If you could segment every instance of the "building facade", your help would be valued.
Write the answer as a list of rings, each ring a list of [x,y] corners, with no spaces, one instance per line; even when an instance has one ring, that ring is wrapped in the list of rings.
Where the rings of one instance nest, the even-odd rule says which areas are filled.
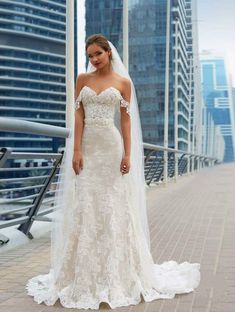
[[[86,33],[87,37],[95,33],[101,33],[107,37],[115,46],[121,55],[122,57],[122,20],[123,4],[123,0],[118,0],[108,1],[102,0],[98,1],[94,0],[86,0]]]
[[[206,59],[201,60],[202,85],[204,108],[204,126],[207,132],[204,145],[207,150],[207,153],[210,153],[210,149],[216,148],[216,142],[213,138],[213,133],[210,132],[210,125],[213,124],[219,129],[219,133],[224,137],[224,156],[223,161],[225,162],[234,161],[235,149],[234,144],[235,140],[234,135],[235,135],[234,120],[234,108],[232,98],[232,89],[229,80],[228,72],[224,58],[215,58],[209,57]]]
[[[194,0],[170,0],[170,22],[167,26],[167,0],[129,0],[129,71],[136,88],[144,140],[145,142],[162,145],[164,140],[165,79],[166,57],[166,41],[170,41],[169,62],[169,101],[168,146],[187,151],[198,152],[197,146],[200,146],[198,120],[201,110],[198,94],[197,53],[197,45],[196,26],[193,22],[196,12]],[[53,1],[37,0],[11,1],[1,0],[0,5],[0,51],[1,61],[0,115],[61,126],[65,126],[65,18],[66,11],[65,0]],[[112,41],[122,57],[122,24],[123,0],[106,1],[86,0],[86,34],[102,33]],[[14,150],[47,151],[56,150],[59,145],[59,139],[54,139],[29,135],[0,133],[1,146],[14,147]],[[169,25],[170,36],[166,39],[166,30]]]
[[[169,40],[170,44],[169,79],[169,109],[168,146],[188,151],[192,144],[197,145],[195,127],[195,113],[200,113],[201,109],[197,111],[194,107],[200,107],[200,98],[194,92],[196,83],[195,71],[199,69],[196,65],[195,51],[197,47],[195,33],[195,4],[194,0],[170,0],[170,38],[166,38],[167,23],[166,19],[167,11],[167,0],[129,0],[129,71],[136,88],[141,120],[144,141],[153,144],[163,145],[164,135],[165,80],[166,56],[166,41]],[[101,32],[113,42],[122,56],[122,1],[102,1],[86,0],[87,17],[86,21],[87,35]]]
[[[54,125],[65,126],[65,33],[66,5],[64,0],[52,0],[48,1],[40,0],[20,0],[10,1],[0,0],[0,116],[20,119]],[[44,151],[46,152],[55,151],[64,142],[57,138],[53,139],[47,137],[24,134],[0,132],[0,146],[5,147],[10,147],[17,151]]]

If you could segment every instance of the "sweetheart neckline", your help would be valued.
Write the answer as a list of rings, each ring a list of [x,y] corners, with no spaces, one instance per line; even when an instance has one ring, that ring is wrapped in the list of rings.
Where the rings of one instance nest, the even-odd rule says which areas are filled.
[[[110,89],[114,89],[115,90],[122,96],[120,91],[116,88],[112,86],[108,87],[103,90],[98,94],[97,93],[95,90],[90,87],[86,85],[84,85],[80,91],[81,94],[81,92],[84,88],[88,88],[89,89],[93,92],[94,92],[94,93],[97,97],[99,96],[106,91]]]

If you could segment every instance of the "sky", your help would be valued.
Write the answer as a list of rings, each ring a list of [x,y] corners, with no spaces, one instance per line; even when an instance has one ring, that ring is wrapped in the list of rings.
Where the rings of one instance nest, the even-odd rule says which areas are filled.
[[[228,67],[229,72],[232,77],[233,86],[235,86],[235,0],[196,0],[198,8],[198,24],[199,46],[199,53],[202,53],[203,50],[211,50],[214,56],[221,56],[225,57]]]

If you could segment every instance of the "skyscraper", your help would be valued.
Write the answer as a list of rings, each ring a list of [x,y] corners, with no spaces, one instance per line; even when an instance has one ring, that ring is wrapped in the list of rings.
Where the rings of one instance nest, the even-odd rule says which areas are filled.
[[[0,116],[22,119],[37,122],[61,126],[65,126],[65,24],[66,2],[63,0],[38,1],[34,0],[21,0],[10,1],[0,0]],[[17,134],[0,132],[0,146],[12,147],[16,151],[56,151],[61,142],[57,139],[53,140],[47,137],[24,134]]]
[[[93,0],[86,0],[86,35],[88,36],[95,33],[101,33],[105,35],[115,46],[118,50],[122,56],[122,24],[123,0],[115,0],[111,1],[99,0],[101,1]]]
[[[155,144],[163,145],[164,131],[165,80],[166,56],[166,40],[170,41],[169,84],[169,146],[178,148],[187,151],[189,147],[198,145],[196,138],[196,127],[195,114],[200,114],[201,110],[197,89],[199,85],[196,73],[199,69],[197,65],[197,39],[195,27],[196,14],[195,1],[191,0],[170,0],[170,22],[168,26],[166,17],[167,11],[167,0],[129,0],[129,71],[136,87],[144,141]],[[86,0],[87,15],[86,22],[87,35],[100,32],[112,40],[122,55],[122,10],[123,2],[119,0],[110,2],[102,1]],[[169,25],[171,35],[166,39],[166,30]],[[177,132],[177,139],[175,145],[175,127]],[[175,122],[175,115],[178,121]]]
[[[213,124],[217,125],[220,130],[220,132],[224,139],[225,144],[224,147],[224,162],[234,161],[235,150],[234,141],[235,143],[234,115],[232,97],[232,91],[228,77],[228,73],[225,62],[223,58],[215,58],[209,57],[206,59],[201,60],[202,83],[203,95],[203,99],[205,107],[206,112],[205,113],[204,123],[209,129],[210,118],[214,119],[213,120]],[[207,138],[207,146],[209,146]]]

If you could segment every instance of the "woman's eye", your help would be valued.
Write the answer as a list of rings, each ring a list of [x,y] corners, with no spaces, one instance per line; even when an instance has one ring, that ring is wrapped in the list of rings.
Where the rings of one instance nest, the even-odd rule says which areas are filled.
[[[102,52],[98,52],[94,55],[97,56],[99,55],[102,54]],[[89,59],[93,57],[92,55],[88,55]]]

